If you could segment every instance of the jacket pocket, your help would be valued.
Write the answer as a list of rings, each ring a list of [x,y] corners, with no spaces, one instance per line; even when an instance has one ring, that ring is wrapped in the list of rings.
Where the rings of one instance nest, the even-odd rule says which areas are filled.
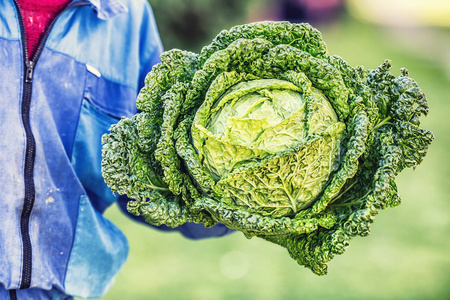
[[[86,65],[86,78],[84,94],[84,98],[99,110],[108,115],[118,119],[124,116],[130,117],[137,112],[136,103],[137,91],[134,89],[125,85],[114,82],[106,78],[96,69],[90,65]]]
[[[128,243],[123,233],[114,225],[93,208],[87,196],[82,195],[80,199],[79,209],[79,213],[76,226],[74,242],[67,266],[65,281],[65,293],[78,297],[89,298],[100,298],[109,290],[113,283],[116,275],[126,261],[128,254]]]
[[[103,134],[107,133],[111,125],[119,121],[111,116],[100,110],[89,101],[84,98],[81,108],[72,152],[71,163],[73,168],[84,188],[92,204],[97,211],[102,212],[118,198],[113,194],[104,181],[101,172],[102,148],[101,139]]]

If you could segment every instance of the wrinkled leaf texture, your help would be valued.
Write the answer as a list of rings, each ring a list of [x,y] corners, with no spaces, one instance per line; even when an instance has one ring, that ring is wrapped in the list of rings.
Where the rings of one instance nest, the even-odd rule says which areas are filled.
[[[175,49],[163,53],[159,62],[146,77],[146,84],[138,96],[137,107],[141,112],[130,119],[124,118],[110,129],[110,133],[103,136],[103,152],[102,169],[104,178],[113,192],[125,195],[132,199],[128,204],[129,211],[155,225],[165,224],[174,227],[187,222],[200,222],[208,226],[220,223],[242,232],[249,238],[257,236],[285,247],[294,260],[320,275],[327,274],[327,264],[336,254],[343,254],[353,236],[367,236],[375,216],[383,209],[400,205],[400,200],[395,182],[396,175],[406,167],[413,168],[421,163],[433,138],[432,132],[420,128],[419,118],[429,112],[425,95],[404,68],[397,78],[389,72],[391,65],[388,59],[375,70],[366,70],[362,67],[352,67],[341,58],[329,54],[319,31],[307,24],[293,24],[286,22],[258,22],[234,27],[223,31],[198,54]],[[287,80],[304,92],[318,90],[329,101],[343,127],[341,139],[335,140],[330,137],[312,142],[323,145],[300,152],[292,149],[288,154],[310,164],[320,164],[320,147],[334,142],[341,143],[336,165],[313,202],[299,211],[285,210],[259,211],[256,203],[247,209],[227,200],[227,193],[243,194],[253,186],[265,184],[258,174],[263,168],[283,168],[287,165],[285,156],[280,155],[263,159],[259,163],[241,168],[241,175],[218,182],[203,164],[201,150],[194,146],[192,130],[197,111],[205,102],[217,99],[236,84],[259,79],[272,79]],[[277,203],[276,194],[267,201]],[[317,149],[316,156],[308,152]],[[244,180],[253,184],[246,187]]]

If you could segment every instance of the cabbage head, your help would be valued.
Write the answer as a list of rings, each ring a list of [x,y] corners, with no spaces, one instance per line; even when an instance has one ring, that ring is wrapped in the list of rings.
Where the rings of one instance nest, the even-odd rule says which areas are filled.
[[[138,95],[137,106],[140,112],[131,118],[122,118],[103,138],[102,175],[112,191],[129,197],[128,210],[152,224],[175,227],[189,221],[211,226],[220,223],[243,233],[249,238],[256,236],[285,247],[293,259],[320,275],[326,274],[328,262],[337,254],[343,254],[353,236],[368,236],[371,224],[380,210],[400,204],[395,181],[396,175],[405,168],[414,167],[421,163],[433,138],[432,133],[420,127],[419,118],[429,112],[425,95],[404,68],[397,78],[390,73],[390,61],[386,60],[377,69],[371,70],[351,66],[338,56],[329,55],[320,33],[308,24],[292,24],[288,22],[259,22],[234,27],[223,31],[198,54],[176,49],[163,52],[160,63],[147,75],[145,86]]]

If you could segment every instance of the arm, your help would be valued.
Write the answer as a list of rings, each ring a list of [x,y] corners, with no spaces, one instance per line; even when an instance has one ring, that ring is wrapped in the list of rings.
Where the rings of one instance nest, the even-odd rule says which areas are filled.
[[[126,207],[129,200],[126,196],[120,196],[117,203],[120,210],[126,214],[130,218],[137,222],[156,228],[163,231],[178,231],[184,236],[190,239],[198,239],[214,237],[219,237],[227,235],[235,231],[228,228],[222,224],[218,224],[214,226],[207,228],[202,224],[190,223],[186,223],[176,228],[172,228],[165,225],[157,226],[152,225],[144,221],[145,220],[141,217],[136,216],[128,212]]]
[[[141,51],[139,59],[141,73],[139,77],[139,91],[144,85],[144,81],[147,74],[155,64],[159,63],[160,59],[160,55],[163,51],[163,48],[157,29],[153,14],[149,5],[147,5],[147,10],[145,10],[141,30],[140,29],[141,37]],[[195,239],[224,236],[234,231],[229,229],[224,225],[220,224],[207,228],[202,224],[192,223],[186,223],[174,229],[164,225],[158,226],[154,226],[144,221],[142,217],[138,217],[128,212],[126,208],[127,203],[130,199],[125,196],[120,196],[118,200],[118,205],[122,212],[135,221],[145,224],[164,231],[179,231],[184,236],[191,239]]]

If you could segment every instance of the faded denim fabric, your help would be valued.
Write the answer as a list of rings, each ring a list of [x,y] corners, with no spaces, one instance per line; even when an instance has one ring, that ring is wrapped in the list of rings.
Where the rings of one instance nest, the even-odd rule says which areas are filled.
[[[151,9],[145,0],[73,1],[83,5],[66,10],[57,20],[34,68],[30,109],[30,127],[36,143],[33,175],[35,190],[35,196],[28,227],[31,245],[31,288],[21,290],[23,249],[20,222],[24,200],[24,160],[27,141],[22,120],[22,98],[24,79],[24,55],[18,14],[13,0],[0,1],[0,102],[0,127],[2,134],[0,141],[0,285],[0,299],[9,299],[9,290],[14,290],[19,299],[66,299],[68,294],[86,297],[101,297],[110,287],[114,277],[126,260],[128,251],[127,241],[121,232],[100,214],[117,199],[102,180],[100,169],[101,151],[101,135],[107,132],[109,127],[123,116],[130,116],[136,112],[135,99],[144,82],[145,76],[159,59],[162,48]]]

